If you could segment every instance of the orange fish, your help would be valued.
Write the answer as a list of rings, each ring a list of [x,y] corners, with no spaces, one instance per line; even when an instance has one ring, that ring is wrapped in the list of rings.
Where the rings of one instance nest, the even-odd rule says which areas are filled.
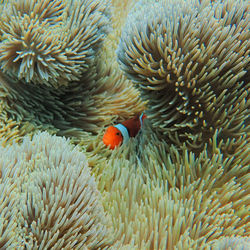
[[[113,149],[123,143],[127,143],[130,137],[135,137],[138,133],[143,123],[143,121],[146,117],[146,115],[142,113],[141,115],[137,115],[134,117],[119,124],[112,126],[108,127],[103,137],[103,143],[111,149]]]

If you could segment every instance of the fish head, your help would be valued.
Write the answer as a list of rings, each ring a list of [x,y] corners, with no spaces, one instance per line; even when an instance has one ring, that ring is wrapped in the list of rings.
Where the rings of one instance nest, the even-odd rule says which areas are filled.
[[[122,144],[123,140],[123,137],[121,132],[116,127],[112,126],[111,126],[109,127],[108,127],[104,134],[103,138],[103,142],[105,145],[111,149],[113,149],[118,146]]]

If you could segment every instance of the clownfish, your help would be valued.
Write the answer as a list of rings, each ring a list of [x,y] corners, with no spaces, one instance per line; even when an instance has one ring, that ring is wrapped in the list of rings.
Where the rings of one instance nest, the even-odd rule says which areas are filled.
[[[108,148],[113,149],[118,146],[119,146],[124,143],[127,143],[130,137],[135,137],[138,133],[142,126],[143,122],[143,121],[146,117],[146,115],[142,113],[141,115],[136,115],[135,117],[113,126],[109,126],[104,134],[103,138],[103,142]]]

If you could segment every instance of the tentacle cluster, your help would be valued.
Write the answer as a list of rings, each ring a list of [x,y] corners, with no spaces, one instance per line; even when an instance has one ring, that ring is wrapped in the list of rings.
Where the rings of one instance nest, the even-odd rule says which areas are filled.
[[[180,146],[184,141],[192,148],[200,148],[212,137],[216,129],[220,130],[218,139],[229,148],[227,139],[231,138],[234,145],[239,140],[245,140],[248,124],[246,120],[249,106],[249,80],[248,76],[250,39],[249,30],[249,13],[247,1],[217,1],[213,3],[206,1],[199,2],[194,0],[182,1],[162,0],[157,2],[149,1],[140,1],[132,12],[124,29],[120,44],[117,52],[120,65],[124,72],[139,88],[144,99],[149,101],[148,108],[148,117],[153,122],[153,126],[158,130],[169,140]]]
[[[86,71],[90,69],[97,51],[101,44],[106,34],[109,20],[109,5],[107,0],[97,1],[83,0],[85,1],[73,0],[69,1],[61,0],[52,1],[16,0],[11,0],[3,7],[0,25],[1,31],[0,54],[1,67],[3,71],[14,76],[18,79],[25,79],[26,82],[44,84],[57,87],[62,85],[66,85],[70,80],[78,80]]]

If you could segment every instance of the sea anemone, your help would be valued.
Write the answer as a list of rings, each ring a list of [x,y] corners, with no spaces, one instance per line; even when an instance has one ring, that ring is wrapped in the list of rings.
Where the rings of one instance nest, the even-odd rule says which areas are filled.
[[[213,244],[212,245],[212,250],[217,250],[215,249],[224,250],[230,249],[235,250],[239,249],[242,250],[248,250],[250,247],[250,238],[248,237],[222,237],[221,239],[215,240]]]
[[[17,245],[17,240],[15,236],[15,231],[17,227],[16,218],[18,210],[17,211],[18,200],[18,196],[16,195],[15,188],[16,190],[15,184],[11,183],[11,180],[7,177],[3,177],[1,173],[0,182],[0,249],[14,249]],[[0,166],[1,168],[1,163]]]
[[[122,69],[139,89],[143,98],[148,101],[148,107],[147,114],[155,129],[159,131],[168,142],[180,146],[185,142],[188,147],[194,149],[202,149],[205,143],[210,142],[216,130],[219,130],[218,139],[225,147],[224,151],[233,152],[233,147],[242,143],[245,139],[249,123],[247,119],[249,103],[249,79],[247,73],[249,66],[249,6],[247,1],[233,0],[211,2],[190,0],[186,1],[162,0],[158,1],[140,1],[127,19],[117,52],[119,62]]]
[[[1,69],[6,73],[17,79],[25,79],[26,82],[38,83],[56,87],[63,85],[67,85],[69,81],[78,80],[87,71],[93,66],[93,60],[108,30],[109,16],[109,4],[108,0],[93,1],[89,0],[72,0],[68,1],[62,0],[51,1],[19,0],[10,0],[4,6],[2,10],[0,24],[1,32],[0,53]]]
[[[104,146],[101,139],[102,129],[120,113],[122,119],[143,108],[138,93],[117,67],[113,56],[119,35],[119,30],[107,36],[91,70],[84,71],[79,80],[66,83],[40,82],[19,79],[16,73],[0,70],[0,195],[0,220],[5,223],[0,232],[0,247],[32,249],[147,249],[210,249],[224,244],[223,240],[247,237],[249,225],[249,141],[245,140],[247,125],[245,120],[247,101],[245,74],[247,68],[246,41],[244,1],[236,1],[236,5],[229,0],[224,6],[221,1],[210,6],[210,1],[173,0],[161,1],[144,0],[139,2],[130,16],[118,50],[119,62],[126,73],[138,88],[148,105],[148,117],[138,135],[112,151]],[[216,115],[206,122],[210,125],[216,123],[214,119],[225,111],[230,116],[216,125],[211,131],[193,124],[196,114],[191,105],[202,110],[193,98],[192,92],[200,104],[206,105],[207,97],[213,99],[202,116]],[[225,37],[226,45],[243,61],[237,64],[232,55],[215,42],[206,36],[207,32],[212,36]],[[242,51],[237,50],[237,41],[233,46],[225,33],[228,28],[233,39],[241,39]],[[77,148],[72,146],[67,139],[47,133],[80,138]],[[24,132],[32,131],[31,138],[26,136],[20,144],[15,142]],[[237,149],[232,156],[223,152],[229,148],[237,143]],[[112,24],[120,28],[125,19],[127,8],[122,19]],[[34,130],[44,129],[49,132],[34,134]],[[230,30],[231,19],[236,23],[234,30]],[[230,11],[235,5],[243,8]],[[240,11],[243,19],[237,24]],[[132,5],[132,0],[127,0],[124,4]],[[214,104],[220,113],[213,112]],[[234,74],[240,79],[236,80],[230,74]],[[220,51],[224,59],[219,56],[216,50]],[[206,72],[197,72],[196,67]],[[199,91],[199,87],[204,91],[204,96]],[[171,83],[173,76],[177,84]],[[224,135],[228,135],[228,140],[224,140]]]
[[[208,154],[205,148],[197,157],[193,152],[186,149],[182,152],[178,151],[176,147],[168,145],[164,140],[160,140],[152,131],[145,121],[143,130],[139,136],[129,141],[128,145],[123,145],[112,153],[106,162],[100,159],[98,167],[105,166],[99,178],[98,185],[101,192],[105,192],[105,199],[104,208],[111,213],[115,231],[116,240],[122,244],[131,244],[133,249],[210,249],[214,242],[222,237],[245,236],[249,235],[248,228],[249,199],[247,195],[249,191],[249,159],[245,153],[237,160],[225,157],[216,143],[216,134],[213,139],[214,146],[212,154]],[[248,158],[248,162],[244,162],[243,157]]]
[[[67,49],[68,53],[78,49],[92,55],[81,59],[91,62],[85,70],[83,65],[79,66],[80,54],[75,55],[74,63],[70,63],[70,67],[76,64],[84,71],[78,71],[77,82],[75,75],[62,66],[65,72],[55,71],[60,75],[53,77],[43,78],[45,73],[41,74],[32,66],[37,54],[32,52],[30,68],[26,68],[28,72],[22,70],[23,74],[27,73],[27,77],[33,76],[30,80],[25,77],[18,77],[18,73],[13,73],[15,69],[20,70],[19,64],[26,63],[20,57],[18,62],[8,61],[9,67],[0,69],[0,110],[5,113],[0,118],[0,136],[5,136],[9,138],[11,133],[7,131],[9,127],[9,120],[15,129],[15,134],[17,141],[25,134],[33,133],[40,129],[61,135],[73,138],[78,141],[88,132],[97,134],[102,129],[116,119],[118,115],[126,118],[144,109],[144,105],[139,97],[139,93],[123,75],[110,55],[114,53],[114,44],[110,46],[111,37],[103,41],[109,27],[108,23],[109,1],[56,1],[50,2],[46,0],[42,6],[43,1],[15,1],[11,0],[4,5],[1,13],[4,17],[0,25],[12,25],[11,12],[17,9],[19,14],[16,18],[34,18],[48,28],[50,34],[47,38],[56,36],[58,39],[64,35],[65,37],[58,46],[65,49],[71,44],[72,49]],[[49,29],[54,29],[58,26],[63,30],[71,19],[74,29],[70,29],[65,32],[53,32]],[[74,41],[68,43],[69,36],[65,36],[65,33],[80,31],[75,35]],[[53,60],[48,62],[48,70],[54,70],[53,65],[57,62]],[[15,39],[10,41],[6,38],[0,42],[0,48],[6,43],[16,41]],[[93,36],[93,40],[84,40],[80,35]],[[40,47],[47,50],[46,56],[51,57],[49,47]],[[19,22],[20,30],[25,31],[24,23]],[[47,29],[42,32],[41,37],[45,36]],[[44,14],[39,8],[44,6]],[[9,49],[1,55],[9,54]],[[52,25],[47,26],[51,23],[57,23]],[[11,138],[5,140],[10,142]],[[12,66],[13,62],[17,67]],[[30,29],[30,25],[25,28]],[[87,47],[86,42],[90,42]],[[53,64],[49,67],[49,62]],[[78,39],[82,39],[79,43]],[[66,77],[67,73],[70,77]]]
[[[15,203],[14,209],[19,209],[18,213],[13,213],[13,219],[16,223],[15,234],[10,236],[19,238],[19,246],[23,245],[28,249],[40,248],[44,249],[53,248],[77,248],[81,247],[94,248],[103,247],[111,242],[111,230],[109,217],[104,213],[101,201],[100,193],[97,189],[95,180],[90,173],[85,155],[77,148],[73,148],[66,139],[50,135],[46,132],[34,135],[32,141],[26,136],[21,145],[14,143],[5,147],[1,147],[0,166],[2,179],[8,173],[9,179],[15,186],[16,196],[7,196],[10,200],[9,204]],[[10,211],[11,206],[3,201],[4,211]],[[1,199],[6,199],[4,195]]]
[[[2,110],[0,117],[0,137],[6,136],[10,138],[11,131],[7,131],[10,126],[9,121],[17,128],[15,135],[17,139],[28,133],[33,133],[39,129],[80,140],[86,132],[99,133],[102,128],[110,124],[119,115],[127,117],[132,115],[131,110],[139,112],[143,110],[144,106],[143,102],[140,100],[138,92],[134,88],[129,82],[114,69],[111,73],[111,68],[105,69],[104,73],[100,67],[100,71],[91,76],[93,72],[80,82],[72,82],[70,86],[64,87],[57,89],[43,85],[34,85],[19,81],[14,80],[0,71],[0,110]]]

